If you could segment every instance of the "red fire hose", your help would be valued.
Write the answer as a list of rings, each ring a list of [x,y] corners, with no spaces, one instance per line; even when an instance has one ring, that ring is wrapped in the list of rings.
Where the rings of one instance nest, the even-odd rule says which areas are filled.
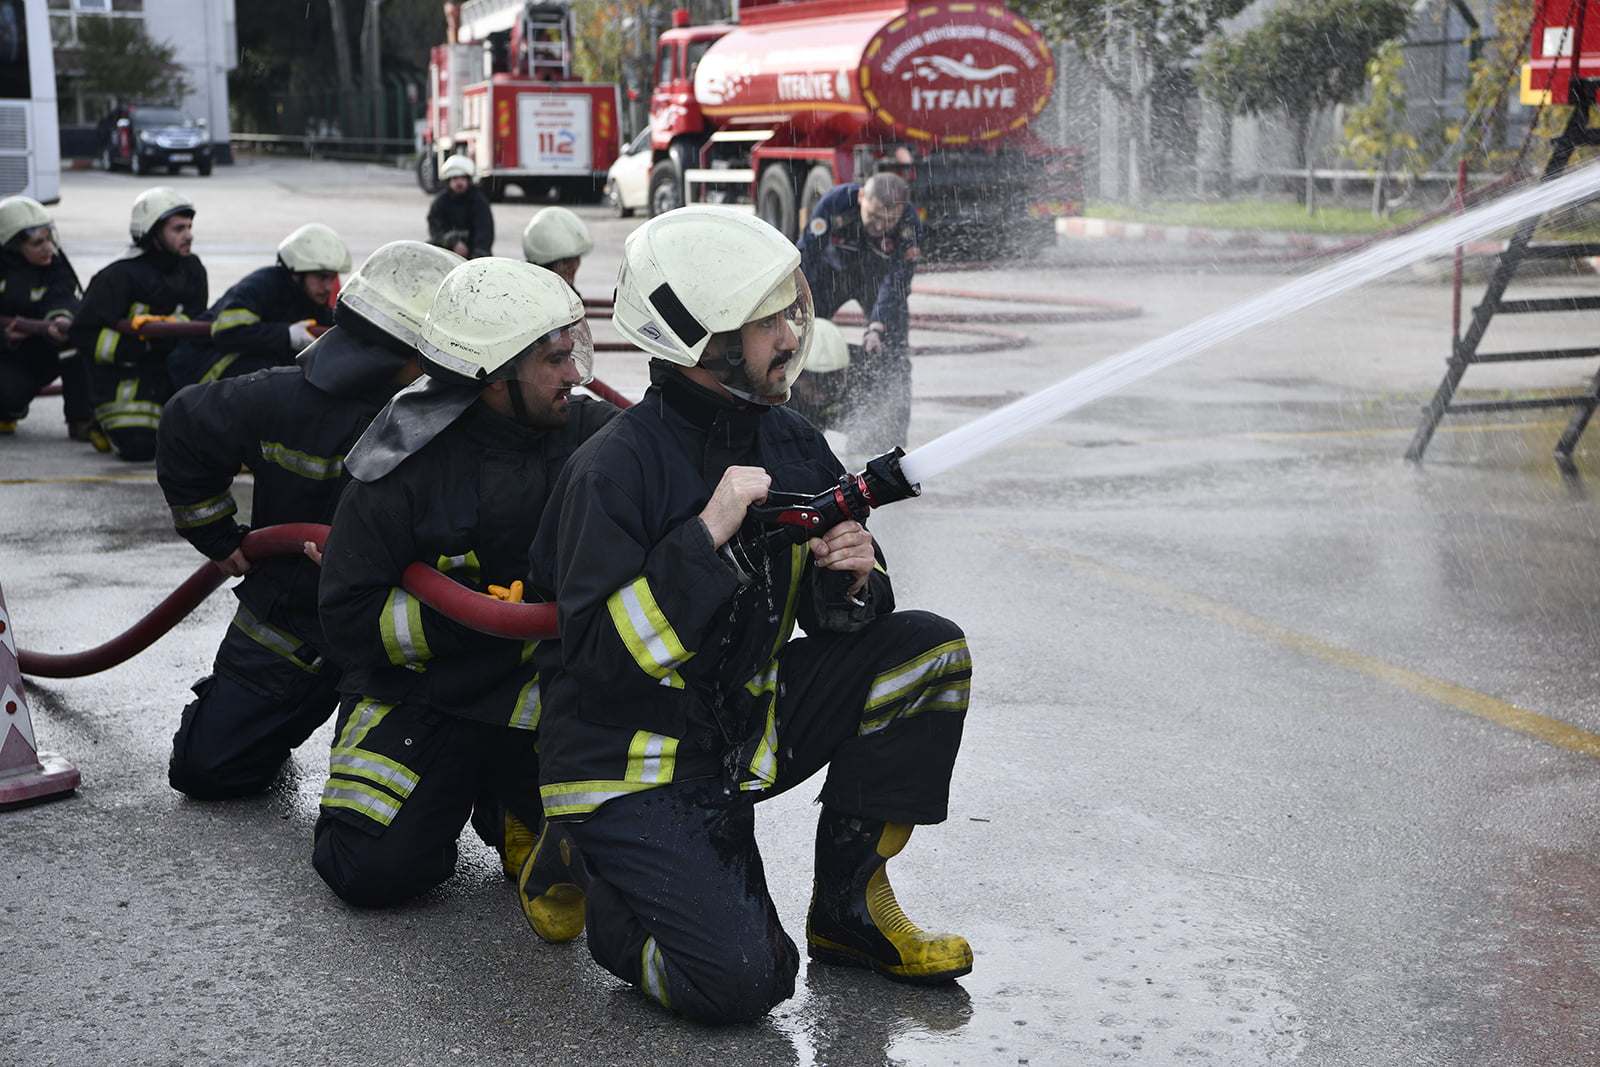
[[[149,322],[136,329],[130,319],[120,319],[115,328],[121,333],[146,339],[162,339],[204,337],[210,337],[213,324],[209,321],[161,321]],[[319,336],[330,327],[314,325],[307,328],[313,337]]]
[[[52,678],[79,677],[103,671],[128,660],[158,640],[228,579],[214,563],[206,562],[132,628],[93,649],[71,654],[49,654],[18,650],[18,661],[23,675]],[[522,640],[551,638],[557,635],[555,604],[524,604],[503,602],[468,589],[433,568],[419,562],[411,564],[403,573],[401,586],[427,604],[459,623],[491,635]],[[300,554],[309,540],[321,549],[329,530],[325,525],[304,523],[270,526],[248,533],[242,542],[246,557],[253,561],[277,555]]]

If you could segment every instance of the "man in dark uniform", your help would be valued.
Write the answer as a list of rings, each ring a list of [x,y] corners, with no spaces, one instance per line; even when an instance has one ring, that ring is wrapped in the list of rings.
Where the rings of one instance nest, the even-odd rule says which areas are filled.
[[[212,324],[210,337],[182,341],[171,353],[168,366],[175,387],[227,377],[242,376],[267,367],[289,365],[314,339],[312,327],[327,327],[333,320],[332,300],[341,276],[352,266],[348,249],[335,231],[321,223],[309,223],[289,234],[278,246],[276,264],[253,271],[229,289],[203,316]]]
[[[63,366],[60,353],[67,344],[72,319],[79,307],[80,285],[72,267],[58,247],[51,218],[40,203],[24,195],[0,198],[0,317],[36,320],[45,324],[42,334],[29,333],[15,321],[0,332],[0,434],[15,432],[15,423],[26,416],[32,400],[59,375],[63,378],[64,412],[70,438],[88,441],[90,418],[87,384],[81,360],[74,356]]]
[[[860,347],[862,357],[851,366],[847,447],[852,454],[873,456],[907,443],[911,393],[908,299],[923,239],[923,226],[909,198],[909,185],[899,174],[884,172],[872,176],[865,184],[847,183],[835,187],[818,202],[799,241],[803,271],[812,287],[818,317],[831,319],[842,304],[855,300],[868,320]]]
[[[405,241],[382,246],[353,275],[339,297],[335,327],[303,351],[296,364],[181,389],[167,405],[158,431],[157,475],[178,532],[229,575],[245,577],[234,590],[240,605],[216,655],[212,674],[195,684],[196,699],[184,709],[168,769],[171,787],[197,799],[222,799],[266,789],[286,759],[336,709],[339,673],[317,619],[318,566],[302,555],[288,555],[250,561],[240,545],[249,528],[238,523],[231,487],[242,465],[254,475],[251,520],[256,529],[284,523],[329,523],[344,484],[344,456],[395,391],[418,376],[415,342],[436,287],[461,257],[421,242]]]
[[[451,250],[469,259],[491,256],[495,233],[491,204],[475,182],[476,166],[467,156],[453,155],[440,168],[440,176],[447,184],[431,203],[427,218],[431,243]]]
[[[194,205],[171,187],[154,187],[138,196],[131,211],[130,232],[135,247],[93,276],[69,335],[81,358],[89,359],[90,394],[98,429],[91,434],[96,447],[130,461],[154,459],[161,409],[173,392],[166,362],[175,341],[122,335],[116,326],[120,320],[129,319],[135,328],[150,321],[187,320],[205,310],[208,296],[206,269],[192,252]]]
[[[539,695],[530,642],[486,635],[429,607],[401,587],[404,570],[419,560],[471,589],[519,600],[528,552],[548,491],[562,465],[582,441],[617,413],[609,404],[570,395],[592,372],[592,350],[581,299],[553,273],[528,263],[490,257],[466,263],[445,277],[418,341],[425,376],[391,400],[346,460],[353,481],[339,505],[325,551],[320,597],[322,624],[345,671],[338,731],[315,832],[314,867],[337,895],[358,906],[386,907],[423,893],[454,873],[459,832],[486,797],[530,831],[542,822],[537,782]],[[545,910],[545,887],[522,879],[524,912],[542,937],[566,941],[582,931],[581,899]],[[473,819],[486,840],[501,847],[508,872],[523,866],[511,853],[520,843]]]
[[[782,406],[806,358],[811,304],[795,247],[767,223],[730,209],[695,205],[657,216],[629,236],[616,292],[615,326],[652,357],[650,391],[574,455],[553,492],[529,558],[532,587],[558,604],[561,636],[536,650],[543,692],[540,764],[545,815],[575,840],[587,865],[588,945],[596,961],[661,1004],[698,1021],[717,1023],[754,1019],[792,994],[799,958],[768,893],[754,833],[754,806],[828,767],[816,840],[816,882],[806,930],[810,955],[819,962],[872,968],[896,980],[934,984],[969,972],[972,951],[960,936],[923,933],[902,914],[884,866],[904,846],[914,824],[943,821],[971,683],[968,648],[959,627],[928,612],[896,611],[889,577],[871,534],[855,520],[838,521],[803,543],[771,542],[747,527],[748,509],[781,493],[815,494],[840,481],[843,469],[814,425]]]

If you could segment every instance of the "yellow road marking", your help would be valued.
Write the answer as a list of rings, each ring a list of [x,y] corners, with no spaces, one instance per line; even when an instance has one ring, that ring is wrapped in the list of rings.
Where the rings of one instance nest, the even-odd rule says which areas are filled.
[[[157,479],[152,474],[138,474],[95,476],[72,476],[37,478],[0,479],[0,485],[28,485],[121,482],[153,482]]]
[[[1465,712],[1592,759],[1600,760],[1600,735],[1498,699],[1311,636],[1137,574],[997,528],[967,520],[958,520],[980,535],[1031,556],[1070,567],[1159,602],[1220,623],[1335,666],[1341,667]]]

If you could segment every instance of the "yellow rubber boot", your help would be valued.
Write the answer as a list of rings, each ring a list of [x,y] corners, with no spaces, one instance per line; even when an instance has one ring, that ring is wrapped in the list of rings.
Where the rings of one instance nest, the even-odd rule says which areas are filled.
[[[504,873],[508,878],[519,879],[526,859],[533,849],[536,841],[536,835],[532,828],[508,811],[502,811],[502,833],[499,848]]]
[[[954,934],[927,934],[907,918],[896,899],[886,873],[886,861],[899,853],[909,838],[912,826],[824,813],[818,825],[816,869],[813,897],[807,924],[808,951],[811,958],[825,964],[869,968],[897,981],[932,985],[970,973],[974,959],[966,939]]]
[[[576,844],[562,824],[545,821],[543,828],[522,864],[518,877],[519,896],[525,917],[536,934],[548,943],[570,942],[582,933],[585,925],[585,889],[587,878]]]

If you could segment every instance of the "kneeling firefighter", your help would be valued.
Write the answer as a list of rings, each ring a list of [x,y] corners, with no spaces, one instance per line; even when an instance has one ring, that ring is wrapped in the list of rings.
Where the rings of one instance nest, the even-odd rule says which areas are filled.
[[[695,1020],[717,1023],[754,1019],[792,994],[799,958],[768,893],[754,830],[754,806],[827,769],[815,842],[815,883],[807,925],[808,952],[817,962],[869,968],[900,982],[941,983],[969,972],[972,952],[961,936],[924,933],[905,917],[887,880],[886,862],[904,848],[913,824],[943,821],[967,705],[971,661],[959,627],[925,611],[897,611],[888,572],[871,534],[854,518],[835,522],[801,542],[740,534],[756,505],[838,483],[844,470],[815,426],[783,406],[806,359],[812,330],[810,294],[796,248],[767,223],[726,208],[694,205],[653,218],[628,237],[616,292],[615,327],[650,358],[651,389],[570,461],[549,501],[528,561],[533,588],[558,604],[562,634],[536,649],[543,692],[541,769],[546,817],[564,823],[586,859],[589,951],[599,964],[658,1002]]]
[[[338,896],[359,906],[386,907],[423,893],[454,873],[459,833],[470,819],[528,895],[523,908],[539,934],[552,941],[574,938],[582,927],[581,875],[550,850],[559,868],[545,885],[524,874],[541,817],[537,780],[540,689],[529,642],[491,636],[454,621],[409,594],[401,584],[406,567],[423,560],[470,589],[503,599],[520,600],[528,552],[549,488],[577,447],[618,412],[607,403],[571,395],[592,373],[593,350],[580,298],[552,272],[507,258],[468,261],[444,277],[418,340],[424,376],[390,401],[346,460],[353,481],[341,500],[326,544],[320,594],[321,622],[344,671],[339,722],[315,833],[313,865]]]

